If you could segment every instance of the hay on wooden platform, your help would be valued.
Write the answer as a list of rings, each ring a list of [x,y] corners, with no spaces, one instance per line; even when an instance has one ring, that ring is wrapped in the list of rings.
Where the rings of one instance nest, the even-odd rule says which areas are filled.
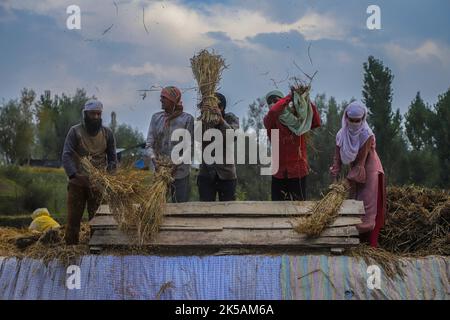
[[[95,186],[103,191],[104,198],[109,204],[121,230],[128,232],[137,232],[136,243],[140,246],[151,240],[157,233],[161,224],[165,208],[167,194],[172,180],[173,166],[170,161],[161,158],[158,162],[158,169],[153,175],[147,171],[137,170],[129,168],[119,168],[114,174],[110,174],[103,170],[100,170],[94,167],[87,158],[81,160],[83,166],[88,173],[92,182]]]
[[[294,226],[294,230],[299,233],[305,234],[309,237],[318,237],[326,227],[333,223],[333,222],[337,217],[343,202],[347,197],[348,187],[342,182],[330,185],[330,190],[321,200],[317,201],[314,205],[308,212],[309,216],[300,218]]]
[[[379,242],[381,247],[393,253],[414,255],[418,256],[435,255],[450,255],[450,192],[446,190],[431,189],[414,186],[408,186],[406,187],[389,187],[387,191],[387,211],[385,224],[380,233]]]
[[[75,263],[78,258],[83,255],[89,254],[89,249],[88,244],[90,236],[90,229],[88,223],[82,223],[80,229],[80,241],[78,245],[66,245],[63,240],[65,230],[63,227],[53,231],[58,233],[57,241],[49,243],[45,241],[47,233],[40,233],[35,231],[31,231],[27,229],[9,228],[0,227],[0,256],[23,258],[30,258],[42,260],[46,264],[56,259],[65,266]],[[19,239],[31,239],[30,244],[22,248],[17,245]]]
[[[204,49],[190,59],[192,71],[197,82],[201,96],[201,104],[200,102],[201,115],[199,119],[208,127],[212,127],[218,124],[220,119],[220,111],[218,107],[219,101],[215,95],[223,70],[226,68],[225,61],[220,55],[214,54],[214,52],[210,53],[208,50]]]
[[[171,184],[173,180],[173,165],[167,161],[159,161],[157,170],[155,174],[151,185],[146,194],[143,194],[139,202],[139,208],[140,212],[137,226],[139,243],[142,245],[146,240],[150,240],[157,233],[162,222],[167,196]]]

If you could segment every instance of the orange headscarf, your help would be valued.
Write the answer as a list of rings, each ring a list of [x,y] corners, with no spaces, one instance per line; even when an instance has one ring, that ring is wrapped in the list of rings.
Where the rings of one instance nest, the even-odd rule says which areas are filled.
[[[183,106],[181,100],[181,92],[177,87],[173,86],[170,86],[163,88],[160,95],[166,98],[175,104],[173,111],[166,116],[165,123],[166,127],[168,127],[170,123],[171,120],[179,116],[183,111]]]

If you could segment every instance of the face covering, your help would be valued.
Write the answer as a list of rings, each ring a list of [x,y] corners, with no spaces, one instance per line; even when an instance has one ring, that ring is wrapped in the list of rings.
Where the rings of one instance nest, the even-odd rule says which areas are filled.
[[[365,105],[356,101],[348,105],[345,110],[342,119],[342,127],[336,135],[336,145],[340,147],[340,153],[341,159],[344,164],[349,164],[355,160],[361,146],[366,142],[369,137],[373,136],[373,132],[368,125],[366,119],[367,113],[367,109]],[[348,117],[355,119],[363,119],[360,121],[355,123],[350,121]]]
[[[359,122],[348,122],[349,130],[353,132],[356,132],[361,126],[361,121]]]

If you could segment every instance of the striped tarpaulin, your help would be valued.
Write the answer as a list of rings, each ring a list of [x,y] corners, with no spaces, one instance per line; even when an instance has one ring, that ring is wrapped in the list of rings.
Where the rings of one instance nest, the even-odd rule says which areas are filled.
[[[84,256],[77,263],[80,273],[80,289],[69,289],[66,282],[69,277],[66,267],[54,261],[47,265],[38,260],[9,258],[0,258],[0,299],[228,299],[269,300],[292,299],[449,299],[449,257],[435,257],[405,260],[403,267],[406,277],[389,279],[381,269],[380,289],[370,289],[367,284],[368,277],[367,266],[363,260],[342,256],[309,255],[305,256],[284,255],[277,256],[247,255],[245,256],[207,256],[203,257],[187,256],[168,257],[156,256]]]
[[[281,256],[282,262],[281,283],[283,299],[373,299],[412,299],[416,300],[431,299],[449,299],[450,295],[449,278],[449,258],[436,256],[419,259],[406,259],[402,261],[402,268],[405,274],[403,278],[398,275],[392,279],[387,276],[383,269],[380,269],[380,289],[370,289],[367,283],[371,274],[368,270],[368,266],[363,260],[344,256],[320,256],[309,255],[305,256]]]

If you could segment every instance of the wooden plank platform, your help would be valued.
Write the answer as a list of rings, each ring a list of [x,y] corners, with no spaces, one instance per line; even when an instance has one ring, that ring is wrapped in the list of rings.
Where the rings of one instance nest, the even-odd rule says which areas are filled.
[[[186,248],[195,249],[213,249],[224,250],[236,248],[248,249],[257,248],[261,249],[282,248],[329,248],[336,252],[341,252],[346,248],[359,244],[358,232],[355,226],[361,222],[360,216],[364,214],[364,208],[362,202],[353,200],[346,200],[343,204],[338,217],[318,238],[311,239],[294,231],[293,226],[298,218],[305,215],[314,202],[310,201],[302,202],[262,202],[258,201],[214,202],[193,202],[174,204],[167,204],[163,222],[156,238],[147,245],[158,250],[171,249],[178,249],[182,255]],[[90,222],[92,236],[89,244],[93,252],[99,252],[103,248],[120,246],[124,247],[136,245],[135,238],[132,234],[126,234],[118,229],[118,225],[113,216],[108,205],[101,205],[98,210],[96,215]]]

